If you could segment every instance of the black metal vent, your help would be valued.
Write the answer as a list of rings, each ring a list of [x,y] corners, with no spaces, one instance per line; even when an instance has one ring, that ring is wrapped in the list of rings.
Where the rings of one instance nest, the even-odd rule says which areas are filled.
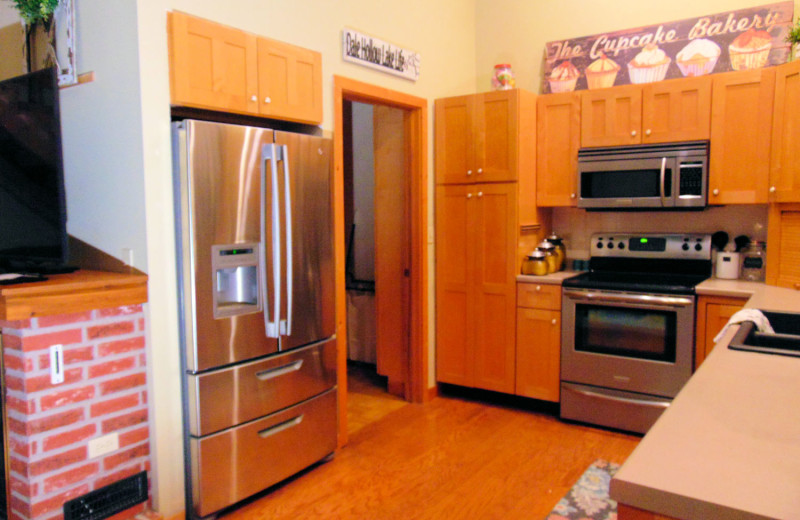
[[[99,520],[107,518],[115,514],[147,500],[148,495],[147,486],[147,472],[140,473],[93,491],[64,503],[64,520]]]

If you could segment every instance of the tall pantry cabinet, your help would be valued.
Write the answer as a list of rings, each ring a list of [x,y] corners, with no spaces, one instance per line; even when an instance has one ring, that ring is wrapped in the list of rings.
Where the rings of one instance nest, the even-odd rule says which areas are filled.
[[[436,319],[437,381],[441,382],[508,393],[515,392],[515,346],[516,276],[519,272],[521,257],[520,250],[525,250],[542,236],[545,217],[536,207],[535,164],[535,128],[536,96],[523,90],[516,89],[435,100],[436,188]]]

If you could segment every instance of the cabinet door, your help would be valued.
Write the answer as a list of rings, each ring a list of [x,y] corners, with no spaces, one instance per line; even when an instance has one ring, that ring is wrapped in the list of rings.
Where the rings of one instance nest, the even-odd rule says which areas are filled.
[[[742,309],[748,298],[741,298],[710,296],[699,296],[697,307],[697,321],[695,363],[696,370],[713,349],[715,345],[714,338],[726,324],[732,315]]]
[[[281,42],[265,38],[258,38],[259,111],[262,115],[274,118],[316,124],[322,122],[322,100],[321,71],[322,65],[320,53]]]
[[[711,94],[711,76],[702,76],[651,83],[643,86],[642,97],[642,143],[654,143],[699,140],[708,140],[710,133]]]
[[[775,102],[773,119],[771,153],[770,190],[771,202],[800,202],[800,133],[800,61],[796,60],[776,68]]]
[[[475,268],[472,279],[475,287],[475,308],[471,320],[474,326],[475,376],[474,386],[485,389],[509,393],[514,393],[516,280],[516,233],[517,211],[516,184],[512,183],[476,184],[470,190],[474,197],[466,203],[475,216],[471,229],[475,246]]]
[[[474,379],[474,354],[471,347],[475,334],[475,321],[471,316],[472,301],[471,288],[475,277],[472,261],[475,245],[472,236],[475,214],[472,210],[475,204],[475,198],[468,194],[469,186],[456,185],[436,187],[436,321],[437,381],[471,387]]]
[[[472,127],[474,116],[474,101],[473,96],[459,96],[450,98],[440,99],[435,100],[435,158],[436,180],[437,184],[444,184],[474,182],[474,151]]]
[[[800,290],[800,204],[796,203],[788,204],[771,204],[769,211],[767,251],[767,264],[766,283],[773,285]]]
[[[179,106],[187,106],[254,114],[258,114],[257,43],[254,35],[179,12],[170,12],[169,17],[171,104]]]
[[[518,133],[518,90],[507,90],[481,94],[474,97],[475,104],[473,124],[473,145],[475,152],[473,181],[480,182],[513,181],[517,179]]]
[[[536,198],[538,206],[575,206],[577,199],[577,155],[580,144],[580,94],[573,92],[539,96],[537,100],[537,193]]]
[[[560,378],[560,312],[540,309],[517,308],[516,384],[516,395],[557,402],[559,401]]]
[[[709,204],[749,204],[766,203],[767,199],[775,74],[774,68],[717,74],[713,76],[709,187]]]
[[[582,91],[581,96],[581,147],[594,147],[637,144],[641,143],[641,133],[642,87],[638,85],[627,85],[605,89]]]

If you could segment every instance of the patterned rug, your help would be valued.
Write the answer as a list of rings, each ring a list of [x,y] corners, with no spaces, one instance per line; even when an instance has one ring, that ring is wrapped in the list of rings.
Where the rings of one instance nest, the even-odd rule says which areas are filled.
[[[602,460],[597,460],[589,467],[570,490],[559,502],[545,520],[617,520],[617,503],[609,498],[609,488],[611,479],[619,469],[620,465]]]

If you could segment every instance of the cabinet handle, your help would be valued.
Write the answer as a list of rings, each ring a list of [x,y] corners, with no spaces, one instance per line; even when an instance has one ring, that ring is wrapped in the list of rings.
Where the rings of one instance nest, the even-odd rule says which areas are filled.
[[[636,130],[632,130],[631,132],[631,136],[634,137],[637,135],[637,131]]]
[[[719,189],[713,189],[712,194],[716,196],[719,195]]]
[[[555,319],[556,318],[552,319],[551,323],[553,324],[551,325],[555,325],[557,324],[557,320]]]
[[[646,136],[650,136],[651,134],[651,129],[646,129],[645,134]]]
[[[777,190],[775,186],[771,186],[769,189],[770,194],[771,193],[775,193]]]
[[[257,102],[257,98],[258,99],[256,95],[252,95],[251,97],[251,101],[256,102]]]
[[[472,175],[472,170],[467,170],[467,174],[468,176]]]
[[[472,194],[471,193],[467,193],[466,198],[468,199],[472,198]]]
[[[483,196],[483,192],[481,191],[480,190],[477,194],[478,197],[482,197]]]
[[[483,168],[478,168],[477,171],[478,174],[481,174],[483,170],[481,169]]]
[[[264,103],[267,104],[271,103],[271,99],[270,97],[267,97],[264,99]]]

